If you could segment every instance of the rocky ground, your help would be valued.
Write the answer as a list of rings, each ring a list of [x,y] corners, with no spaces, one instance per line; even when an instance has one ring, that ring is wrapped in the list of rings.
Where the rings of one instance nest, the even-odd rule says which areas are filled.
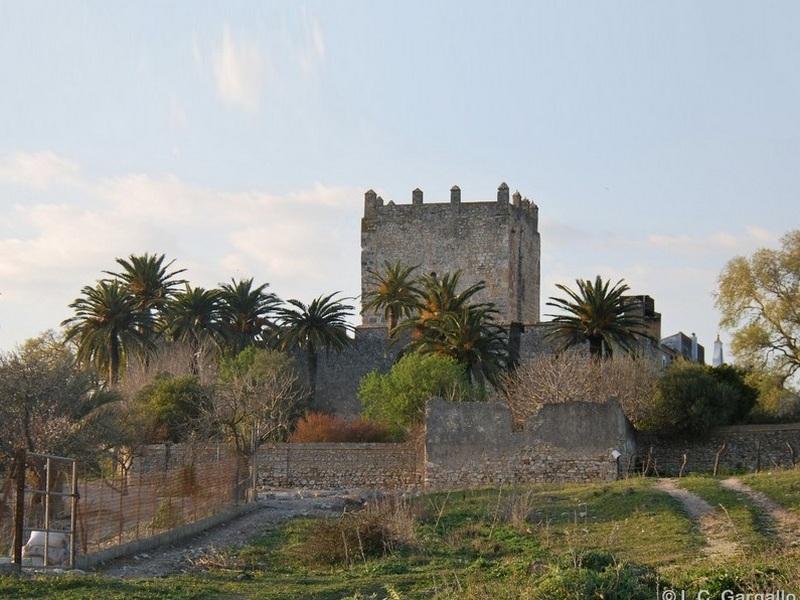
[[[150,578],[190,572],[198,572],[218,561],[226,549],[245,545],[271,525],[293,517],[333,517],[341,515],[345,511],[359,510],[374,493],[357,490],[317,491],[305,490],[281,491],[260,493],[257,509],[193,537],[185,539],[172,545],[161,547],[129,557],[122,558],[97,567],[97,572],[110,577],[135,578]]]

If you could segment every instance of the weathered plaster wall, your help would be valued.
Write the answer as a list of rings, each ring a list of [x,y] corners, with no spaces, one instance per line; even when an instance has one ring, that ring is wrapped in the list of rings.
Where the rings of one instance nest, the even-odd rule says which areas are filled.
[[[523,430],[513,432],[510,412],[504,404],[454,404],[434,399],[428,404],[427,421],[425,484],[430,487],[462,487],[522,483],[564,481],[572,482],[609,481],[617,478],[619,464],[627,464],[627,456],[635,450],[633,429],[616,402],[598,403],[581,402],[547,405],[534,415]],[[614,449],[621,453],[618,460],[611,457]]]

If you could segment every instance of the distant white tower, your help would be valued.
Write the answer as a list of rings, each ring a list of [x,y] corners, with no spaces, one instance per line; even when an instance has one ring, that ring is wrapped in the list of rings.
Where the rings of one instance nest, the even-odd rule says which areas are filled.
[[[718,335],[714,343],[712,363],[713,367],[721,366],[724,362],[723,355],[723,345]]]

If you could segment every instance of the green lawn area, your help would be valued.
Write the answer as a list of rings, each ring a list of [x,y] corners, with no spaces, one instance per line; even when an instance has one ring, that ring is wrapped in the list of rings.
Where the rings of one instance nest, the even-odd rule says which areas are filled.
[[[217,598],[403,599],[608,598],[653,600],[665,588],[675,587],[694,594],[701,589],[759,593],[772,588],[800,593],[799,549],[774,545],[764,529],[762,510],[709,477],[688,477],[678,483],[718,507],[734,525],[747,559],[718,564],[701,551],[706,542],[698,525],[685,514],[677,500],[654,488],[655,479],[635,478],[603,485],[542,485],[497,489],[477,489],[425,494],[394,502],[387,501],[356,515],[322,521],[297,518],[265,531],[248,547],[223,553],[208,572],[149,580],[113,580],[95,576],[0,577],[0,598],[55,598],[88,600],[94,598],[157,598],[194,599]],[[796,470],[743,477],[746,483],[791,509],[800,505],[800,477]]]

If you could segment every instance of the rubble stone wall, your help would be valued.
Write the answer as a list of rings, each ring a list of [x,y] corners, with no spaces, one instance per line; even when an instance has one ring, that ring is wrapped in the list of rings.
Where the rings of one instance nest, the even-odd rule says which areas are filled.
[[[314,489],[363,488],[400,489],[418,486],[423,482],[420,470],[419,448],[412,444],[334,443],[282,443],[263,446],[259,454],[259,485],[269,487],[298,487]]]
[[[713,472],[716,463],[718,473],[732,473],[753,472],[778,468],[791,468],[796,466],[800,452],[800,424],[734,426],[718,428],[707,438],[694,440],[678,440],[642,433],[637,434],[638,453],[633,470],[668,476],[698,472]]]

